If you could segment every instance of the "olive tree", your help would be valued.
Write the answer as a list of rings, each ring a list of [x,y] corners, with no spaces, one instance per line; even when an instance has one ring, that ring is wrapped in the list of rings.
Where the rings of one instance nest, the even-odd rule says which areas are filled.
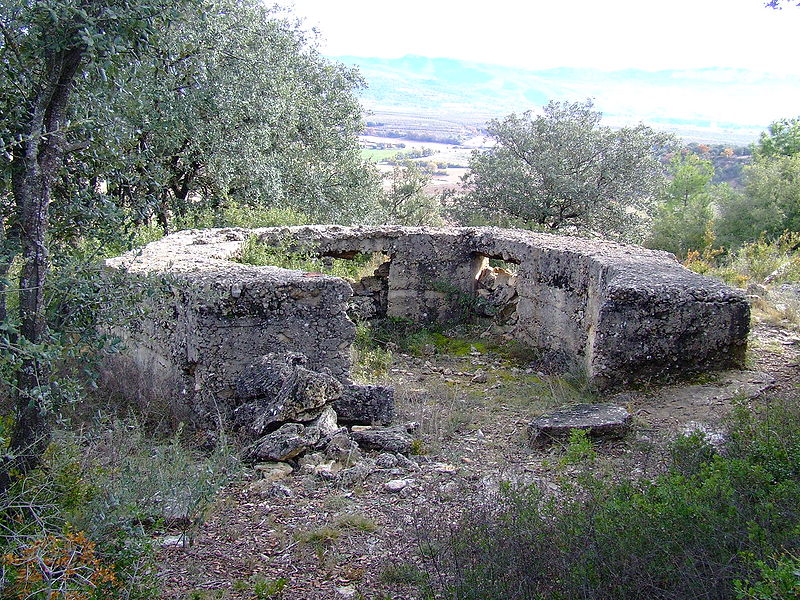
[[[272,12],[256,0],[104,0],[10,0],[0,3],[0,347],[0,375],[16,402],[8,459],[1,465],[0,488],[8,484],[11,469],[25,472],[35,465],[48,440],[48,412],[56,387],[47,366],[61,352],[53,321],[46,318],[48,299],[55,297],[51,265],[106,234],[114,237],[128,220],[156,218],[168,229],[170,216],[192,211],[200,205],[236,201],[292,207],[316,216],[353,220],[364,214],[364,196],[379,189],[378,176],[364,166],[356,143],[362,114],[353,93],[362,83],[356,72],[322,58],[296,22]]]
[[[56,183],[70,154],[86,147],[70,147],[67,134],[73,126],[71,118],[78,81],[93,71],[105,72],[119,61],[130,60],[151,34],[157,19],[167,18],[175,4],[151,0],[94,2],[86,0],[9,0],[0,5],[0,89],[2,157],[0,163],[3,184],[2,245],[2,307],[3,355],[13,366],[16,375],[11,382],[15,405],[14,424],[7,454],[0,469],[0,491],[5,491],[10,482],[9,473],[13,470],[23,473],[35,466],[48,442],[47,411],[51,389],[46,353],[45,295],[50,264],[49,245],[50,206],[57,192]],[[18,324],[12,323],[6,307],[9,267],[16,256],[20,266],[17,282]]]
[[[120,76],[128,82],[124,95],[110,89],[108,131],[114,138],[111,143],[124,148],[126,160],[104,174],[113,196],[147,216],[154,214],[165,230],[170,229],[169,216],[184,216],[200,205],[216,207],[231,200],[253,205],[289,206],[319,219],[353,220],[360,218],[379,188],[377,179],[361,158],[356,137],[362,127],[361,109],[354,92],[364,84],[357,71],[321,57],[298,24],[255,0],[198,0],[185,6],[177,19],[160,31],[147,56],[128,67]]]
[[[654,196],[664,184],[665,177],[656,152],[670,142],[670,137],[643,125],[618,129],[601,126],[601,113],[594,111],[592,101],[579,103],[550,102],[537,117],[528,111],[521,116],[513,115],[489,122],[488,133],[495,142],[495,147],[473,153],[470,162],[470,171],[465,178],[467,193],[465,201],[469,209],[487,218],[552,231],[593,231],[619,238],[636,238],[643,218],[651,211]]]

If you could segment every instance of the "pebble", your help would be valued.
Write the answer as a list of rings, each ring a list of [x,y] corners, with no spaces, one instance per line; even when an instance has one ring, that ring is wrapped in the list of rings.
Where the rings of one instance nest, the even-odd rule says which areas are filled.
[[[488,376],[485,371],[479,369],[471,379],[472,383],[476,383],[480,384],[487,383],[488,379]]]
[[[403,490],[409,485],[410,481],[405,479],[399,479],[397,480],[391,480],[387,482],[384,486],[385,491],[392,493],[397,493]]]

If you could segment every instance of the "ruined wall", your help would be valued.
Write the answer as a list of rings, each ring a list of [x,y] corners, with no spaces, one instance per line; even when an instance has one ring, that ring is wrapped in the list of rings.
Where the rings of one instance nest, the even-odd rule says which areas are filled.
[[[179,232],[147,246],[144,251],[108,261],[109,268],[127,271],[132,281],[147,276],[168,276],[170,289],[156,296],[150,316],[124,331],[131,360],[141,367],[159,372],[183,383],[182,394],[191,411],[208,414],[214,405],[229,396],[232,384],[248,359],[270,353],[299,352],[309,357],[309,368],[327,368],[338,379],[349,383],[349,350],[355,330],[346,313],[353,288],[342,279],[268,267],[252,267],[230,262],[250,234],[269,244],[295,243],[322,256],[351,257],[356,253],[384,253],[389,260],[374,277],[356,285],[356,299],[390,315],[423,322],[446,322],[460,315],[459,299],[477,294],[477,281],[490,257],[518,264],[513,294],[516,312],[509,335],[531,346],[559,353],[582,366],[597,385],[605,387],[662,377],[670,373],[737,366],[743,361],[750,310],[743,293],[684,269],[670,254],[621,244],[493,228],[436,228],[305,226],[247,230],[235,229]]]
[[[152,292],[143,309],[143,315],[117,331],[127,348],[125,355],[135,368],[167,388],[160,393],[174,394],[175,405],[170,407],[180,419],[208,423],[228,416],[237,380],[245,367],[262,355],[300,352],[308,358],[307,367],[316,370],[326,369],[341,380],[349,380],[350,349],[355,333],[354,324],[345,316],[346,301],[351,295],[350,285],[340,279],[269,267],[252,267],[230,261],[248,235],[244,230],[217,230],[205,232],[178,232],[137,252],[107,261],[108,268],[126,271],[133,286],[145,278],[152,283]]]

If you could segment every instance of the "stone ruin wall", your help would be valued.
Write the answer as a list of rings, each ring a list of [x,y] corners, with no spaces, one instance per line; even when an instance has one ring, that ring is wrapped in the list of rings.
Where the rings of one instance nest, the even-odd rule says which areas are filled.
[[[460,315],[459,298],[499,293],[515,305],[508,334],[526,345],[566,356],[579,365],[600,389],[685,373],[741,366],[749,327],[749,307],[743,293],[683,268],[670,254],[616,243],[492,228],[438,228],[303,226],[254,229],[228,229],[179,232],[149,245],[143,250],[106,261],[110,269],[126,272],[130,283],[155,278],[163,280],[145,315],[118,332],[126,342],[128,362],[163,390],[176,390],[183,412],[208,420],[234,396],[235,382],[249,363],[264,355],[294,352],[307,356],[309,369],[328,369],[361,404],[374,402],[370,389],[353,385],[349,377],[350,349],[355,333],[347,312],[354,300],[374,305],[371,311],[424,323],[445,323]],[[326,256],[351,258],[357,253],[380,253],[389,258],[374,275],[352,285],[335,277],[269,267],[248,266],[231,261],[251,234],[268,244],[285,245],[288,240]],[[519,265],[512,290],[508,276],[499,271],[502,286],[480,291],[486,281],[498,278],[485,268],[490,257]]]

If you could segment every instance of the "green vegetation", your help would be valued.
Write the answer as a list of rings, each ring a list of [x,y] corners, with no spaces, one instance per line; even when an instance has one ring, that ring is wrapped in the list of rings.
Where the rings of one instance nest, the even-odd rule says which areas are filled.
[[[264,266],[268,265],[288,269],[322,273],[333,276],[356,280],[373,271],[376,267],[373,256],[369,254],[360,254],[352,259],[336,259],[318,256],[313,249],[302,247],[297,247],[287,242],[275,246],[265,244],[256,236],[250,236],[244,243],[240,252],[236,258],[238,262],[256,266]]]
[[[778,252],[783,252],[789,235],[800,230],[800,147],[798,141],[799,119],[783,119],[772,124],[753,148],[754,163],[743,167],[741,190],[725,185],[710,185],[715,173],[710,161],[693,154],[676,155],[671,162],[672,180],[660,199],[648,243],[652,247],[671,251],[682,258],[689,258],[689,263],[699,266],[698,256],[702,256],[705,263],[723,269],[740,270],[744,257],[760,259],[764,249],[774,243]],[[748,280],[757,279],[755,273],[743,274]],[[770,274],[763,273],[761,279]]]
[[[155,440],[147,438],[136,421],[98,422],[88,434],[81,435],[68,431],[57,431],[38,467],[10,487],[0,506],[0,549],[9,597],[20,598],[63,597],[58,593],[89,598],[157,598],[152,535],[164,531],[178,532],[183,543],[190,545],[196,530],[200,526],[217,490],[238,473],[239,465],[232,448],[221,442],[209,456],[189,449],[179,433],[169,439]]]
[[[483,504],[468,512],[457,527],[433,537],[441,552],[429,559],[429,571],[439,593],[458,599],[587,598],[711,598],[792,598],[782,590],[796,590],[800,579],[794,569],[800,537],[800,410],[794,399],[774,402],[760,411],[743,405],[734,413],[724,451],[718,452],[699,436],[678,439],[669,470],[653,479],[612,481],[588,476],[577,481],[562,481],[562,491],[555,498],[535,487],[505,486],[494,504]]]
[[[772,241],[766,241],[764,237],[752,243],[746,243],[729,254],[723,255],[721,251],[689,252],[684,265],[701,274],[717,277],[734,286],[745,287],[751,283],[779,283],[800,280],[800,233],[787,233]]]
[[[395,224],[411,226],[436,225],[442,225],[441,207],[437,199],[423,190],[430,181],[430,176],[422,172],[417,163],[406,161],[395,168],[390,177],[390,184],[389,188],[379,201],[383,221],[388,224]]]
[[[364,515],[353,513],[347,513],[340,516],[335,520],[338,527],[351,529],[364,532],[375,532],[378,528],[377,523],[371,518]]]
[[[690,250],[702,251],[708,248],[713,242],[712,220],[715,191],[710,184],[715,171],[710,161],[701,159],[695,154],[678,154],[672,158],[670,166],[672,179],[664,192],[655,217],[648,244],[653,247],[670,251],[683,259]]]
[[[600,126],[601,114],[593,110],[592,101],[581,103],[549,102],[538,117],[526,112],[522,117],[511,115],[500,121],[494,120],[488,124],[488,134],[498,142],[491,150],[473,153],[469,171],[464,180],[468,191],[463,200],[463,210],[497,223],[504,221],[549,231],[601,231],[612,237],[635,239],[641,233],[642,215],[649,213],[651,198],[664,183],[664,176],[655,151],[671,142],[670,138],[642,125],[634,128],[613,129]]]

